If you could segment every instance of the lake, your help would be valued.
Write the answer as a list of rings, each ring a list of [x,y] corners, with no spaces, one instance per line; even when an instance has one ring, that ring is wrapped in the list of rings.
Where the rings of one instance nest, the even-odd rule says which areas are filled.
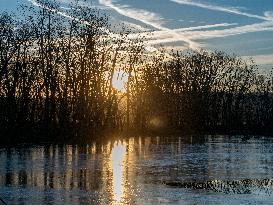
[[[46,145],[42,146],[24,145],[7,148],[0,148],[0,197],[10,204],[16,205],[43,204],[53,205],[76,204],[176,204],[188,205],[215,204],[273,204],[273,189],[269,186],[264,188],[258,187],[251,188],[251,192],[244,194],[228,193],[169,186],[164,182],[202,182],[212,180],[232,181],[246,179],[273,179],[273,138],[257,136],[246,138],[239,136],[216,136],[158,137],[144,137],[133,137],[121,140],[111,140],[105,143],[91,143],[85,146],[73,145]]]

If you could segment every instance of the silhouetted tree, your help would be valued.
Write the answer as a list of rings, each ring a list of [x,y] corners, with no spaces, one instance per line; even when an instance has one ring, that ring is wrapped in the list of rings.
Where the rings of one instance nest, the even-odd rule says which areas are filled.
[[[228,55],[222,52],[176,52],[169,54],[164,51],[152,54],[145,51],[144,36],[132,38],[130,31],[125,28],[119,34],[112,31],[107,17],[96,10],[81,6],[75,1],[70,10],[64,11],[56,3],[49,1],[38,1],[39,8],[24,8],[25,18],[16,19],[9,14],[3,12],[0,17],[0,129],[2,141],[18,140],[42,140],[55,140],[84,139],[89,136],[94,136],[102,131],[128,129],[141,130],[173,128],[190,132],[202,132],[206,133],[219,132],[229,133],[234,131],[263,132],[272,133],[273,108],[272,83],[272,74],[267,76],[258,73],[258,69],[254,62],[243,60],[239,57]],[[128,77],[125,93],[117,90],[113,86],[115,72],[121,72]]]

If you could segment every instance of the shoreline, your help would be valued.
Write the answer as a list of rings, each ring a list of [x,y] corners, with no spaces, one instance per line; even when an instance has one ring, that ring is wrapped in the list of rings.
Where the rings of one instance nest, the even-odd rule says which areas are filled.
[[[128,139],[132,137],[183,137],[186,139],[192,137],[198,140],[203,139],[207,136],[223,136],[227,137],[234,136],[243,137],[246,139],[250,138],[254,136],[268,137],[272,137],[273,134],[269,132],[248,132],[245,130],[237,130],[223,131],[204,132],[206,131],[200,132],[194,131],[188,132],[177,129],[167,129],[158,131],[152,130],[139,131],[131,129],[127,131],[117,131],[113,130],[103,131],[94,135],[75,136],[69,135],[65,136],[61,135],[51,136],[49,140],[48,135],[42,136],[42,135],[24,134],[19,137],[15,137],[19,135],[1,134],[0,147],[29,144],[34,145],[50,145],[54,144],[56,145],[60,144],[73,145],[86,145],[91,143],[96,142],[104,143],[110,140],[121,140]],[[6,136],[5,140],[2,138]]]

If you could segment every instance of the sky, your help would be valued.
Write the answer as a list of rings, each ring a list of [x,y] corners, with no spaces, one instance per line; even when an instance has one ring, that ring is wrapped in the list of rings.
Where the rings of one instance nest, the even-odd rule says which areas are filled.
[[[152,49],[162,45],[168,49],[176,49],[180,50],[195,49],[221,50],[231,54],[236,54],[246,58],[251,57],[255,60],[257,64],[266,69],[273,68],[273,0],[174,0],[87,0],[83,5],[97,7],[106,13],[110,15],[110,20],[117,24],[122,23],[129,27],[136,33],[147,34],[147,43]],[[35,5],[36,0],[0,0],[0,10],[17,11],[18,2]],[[65,10],[71,0],[58,0]]]

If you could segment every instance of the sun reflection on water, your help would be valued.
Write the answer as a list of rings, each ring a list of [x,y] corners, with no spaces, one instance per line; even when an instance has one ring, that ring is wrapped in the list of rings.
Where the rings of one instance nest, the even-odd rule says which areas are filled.
[[[112,193],[114,201],[114,204],[120,204],[122,201],[123,196],[124,198],[125,192],[125,182],[123,174],[124,174],[125,164],[126,148],[126,144],[120,142],[116,142],[113,147],[112,149],[111,156],[111,165],[113,173],[112,184]]]

